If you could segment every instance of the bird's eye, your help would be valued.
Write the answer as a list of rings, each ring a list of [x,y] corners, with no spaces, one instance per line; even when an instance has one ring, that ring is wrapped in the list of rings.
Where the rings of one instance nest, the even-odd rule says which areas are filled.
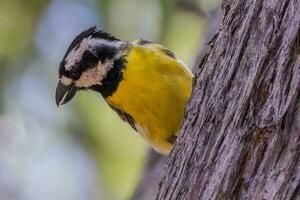
[[[79,78],[80,76],[80,72],[78,68],[73,68],[69,73],[70,77],[73,78]]]

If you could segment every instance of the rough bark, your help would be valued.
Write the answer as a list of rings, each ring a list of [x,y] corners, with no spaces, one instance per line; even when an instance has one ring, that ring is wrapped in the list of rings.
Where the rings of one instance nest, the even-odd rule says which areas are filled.
[[[235,0],[223,0],[222,7],[224,15],[221,27],[211,42],[211,48],[195,70],[195,81],[192,97],[186,109],[186,115],[180,135],[168,161],[168,165],[157,195],[157,200],[202,199],[300,199],[300,161],[299,157],[300,149],[300,0],[255,0],[251,1]]]

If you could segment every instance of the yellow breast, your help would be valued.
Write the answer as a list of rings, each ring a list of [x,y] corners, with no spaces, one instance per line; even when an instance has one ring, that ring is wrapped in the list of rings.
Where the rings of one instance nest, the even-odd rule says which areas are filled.
[[[158,48],[154,46],[140,46],[134,45],[127,57],[127,63],[123,71],[123,78],[114,94],[106,99],[108,103],[122,110],[130,115],[134,120],[138,131],[154,148],[163,153],[168,153],[173,145],[167,140],[172,136],[177,134],[180,128],[184,112],[185,105],[189,98],[191,93],[192,81],[193,76],[189,69],[186,68],[183,63],[167,55]]]

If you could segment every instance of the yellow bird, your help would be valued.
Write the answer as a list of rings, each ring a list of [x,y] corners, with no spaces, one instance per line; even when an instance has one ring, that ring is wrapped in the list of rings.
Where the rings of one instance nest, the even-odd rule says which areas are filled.
[[[79,90],[92,90],[98,92],[103,96],[110,107],[119,114],[121,118],[130,124],[132,128],[138,132],[156,150],[165,154],[169,153],[177,137],[180,128],[184,113],[185,106],[191,95],[193,75],[190,70],[186,67],[182,61],[178,60],[172,52],[160,45],[141,39],[132,43],[118,39],[107,33],[94,27],[84,31],[77,36],[70,45],[59,66],[59,81],[56,90],[56,104],[59,106],[71,100]]]

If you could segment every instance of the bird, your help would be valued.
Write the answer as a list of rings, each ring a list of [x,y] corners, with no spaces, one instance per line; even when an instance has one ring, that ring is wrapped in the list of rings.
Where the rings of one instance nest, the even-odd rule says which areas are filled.
[[[59,65],[58,76],[58,82],[55,94],[55,99],[57,106],[63,105],[71,100],[78,91],[92,91],[100,93],[110,107],[126,122],[137,132],[158,152],[164,154],[169,154],[178,136],[184,116],[185,107],[192,93],[193,74],[189,68],[168,49],[159,44],[143,39],[139,39],[133,42],[122,40],[94,26],[82,32],[72,41]]]

